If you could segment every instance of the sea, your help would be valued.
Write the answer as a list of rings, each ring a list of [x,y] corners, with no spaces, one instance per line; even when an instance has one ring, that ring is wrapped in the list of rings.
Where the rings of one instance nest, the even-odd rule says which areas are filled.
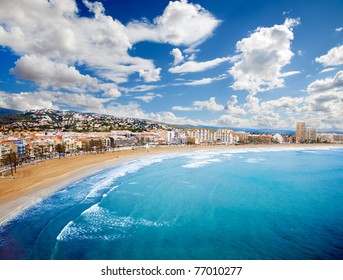
[[[343,260],[343,149],[338,147],[294,147],[272,148],[203,150],[149,155],[109,168],[65,187],[39,202],[0,227],[0,259],[35,260],[57,259],[62,260],[291,260]]]

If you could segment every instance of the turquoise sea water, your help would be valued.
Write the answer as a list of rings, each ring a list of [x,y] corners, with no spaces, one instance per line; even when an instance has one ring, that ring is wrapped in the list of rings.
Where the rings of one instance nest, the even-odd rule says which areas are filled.
[[[343,259],[343,149],[331,148],[327,149],[289,149],[283,150],[273,149],[198,151],[180,154],[170,154],[141,158],[122,165],[116,166],[84,179],[55,193],[0,228],[0,259],[194,259]]]

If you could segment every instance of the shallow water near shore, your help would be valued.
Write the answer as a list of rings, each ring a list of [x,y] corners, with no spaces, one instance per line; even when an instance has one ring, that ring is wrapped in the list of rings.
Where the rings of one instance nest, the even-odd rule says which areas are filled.
[[[77,182],[55,193],[0,228],[0,259],[236,259],[343,259],[343,148],[292,149],[273,149],[197,151],[143,157],[105,170]]]

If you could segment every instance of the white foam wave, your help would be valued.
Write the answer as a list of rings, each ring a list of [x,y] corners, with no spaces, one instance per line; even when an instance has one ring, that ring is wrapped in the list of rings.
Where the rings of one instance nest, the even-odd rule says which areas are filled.
[[[214,159],[212,159],[200,161],[197,161],[191,162],[182,166],[184,168],[198,168],[206,166],[213,163],[220,162],[222,161],[218,158]]]
[[[231,158],[232,156],[232,154],[231,154],[226,153],[221,155],[226,158]]]
[[[86,198],[91,198],[98,197],[100,192],[105,188],[107,188],[114,182],[118,179],[127,175],[128,174],[137,172],[143,168],[156,163],[162,162],[163,160],[172,157],[167,155],[168,156],[158,156],[150,158],[144,158],[137,160],[132,161],[120,166],[110,170],[100,175],[102,176],[97,175],[97,181],[94,185],[91,190],[87,195]],[[113,189],[109,190],[112,191]]]
[[[69,222],[63,229],[57,237],[57,241],[76,240],[97,239],[114,240],[126,237],[129,229],[135,226],[160,227],[170,225],[170,222],[157,222],[144,219],[135,219],[129,216],[117,216],[112,212],[96,204],[95,204],[83,212],[77,220]]]
[[[187,156],[187,158],[191,159],[192,160],[203,160],[210,159],[214,156],[216,156],[219,154],[212,152],[207,151],[204,153],[205,152],[201,152],[201,154],[195,154]]]

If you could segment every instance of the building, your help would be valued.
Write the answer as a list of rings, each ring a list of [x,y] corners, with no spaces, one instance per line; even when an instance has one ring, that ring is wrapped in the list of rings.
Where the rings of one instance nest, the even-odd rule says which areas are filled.
[[[7,154],[8,154],[12,152],[12,149],[10,145],[4,144],[0,144],[0,159],[4,159],[2,158]]]
[[[323,133],[319,133],[321,134],[317,134],[317,135],[319,142],[324,143],[336,143],[338,144],[343,143],[343,134],[337,134]]]
[[[218,140],[225,144],[233,144],[232,130],[226,129],[221,129],[217,130],[215,135],[217,142]]]
[[[316,128],[306,127],[305,130],[305,142],[311,143],[316,142],[317,142],[317,139]]]
[[[317,142],[317,137],[316,128],[311,127],[307,127],[305,126],[305,122],[297,122],[296,125],[296,141],[302,143],[312,143]]]
[[[297,142],[300,142],[301,143],[305,141],[305,122],[297,122],[296,125],[296,136]]]

